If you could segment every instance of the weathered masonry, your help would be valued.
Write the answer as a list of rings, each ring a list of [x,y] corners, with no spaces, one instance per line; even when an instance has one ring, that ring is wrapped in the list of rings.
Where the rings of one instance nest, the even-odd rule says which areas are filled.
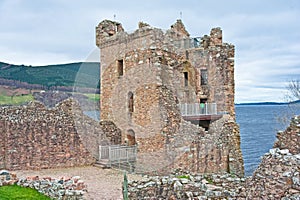
[[[118,144],[122,141],[119,141],[121,132],[112,122],[107,122],[103,121],[99,124],[83,114],[78,103],[72,99],[67,99],[52,108],[48,108],[39,102],[32,102],[26,105],[18,106],[10,106],[0,107],[0,169],[17,170],[24,170],[28,169],[33,170],[62,167],[69,167],[89,165],[93,164],[99,156],[98,149],[99,145],[110,144]]]
[[[221,28],[215,28],[211,30],[210,36],[191,38],[180,19],[165,32],[142,22],[139,23],[139,28],[132,33],[126,33],[119,22],[104,20],[96,27],[96,43],[101,52],[100,60],[101,64],[101,120],[112,121],[122,130],[122,144],[137,145],[138,149],[136,171],[161,171],[179,167],[199,172],[213,172],[228,171],[243,175],[243,164],[240,144],[239,129],[235,122],[234,97],[234,46],[223,42]]]

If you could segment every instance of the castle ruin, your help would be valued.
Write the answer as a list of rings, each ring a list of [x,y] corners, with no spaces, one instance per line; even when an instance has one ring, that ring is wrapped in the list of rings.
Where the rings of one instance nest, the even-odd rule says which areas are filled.
[[[240,147],[240,140],[239,129],[235,121],[234,94],[234,46],[223,42],[221,28],[213,28],[208,36],[192,38],[180,19],[166,31],[153,27],[143,22],[139,22],[139,28],[131,33],[127,33],[119,22],[104,20],[96,28],[96,44],[100,48],[101,76],[101,90],[100,99],[101,120],[114,122],[122,132],[122,144],[130,146],[137,146],[138,150],[136,166],[136,172],[146,172],[153,171],[157,172],[168,171],[175,168],[183,168],[197,172],[231,172],[242,176],[244,172],[242,155]]]

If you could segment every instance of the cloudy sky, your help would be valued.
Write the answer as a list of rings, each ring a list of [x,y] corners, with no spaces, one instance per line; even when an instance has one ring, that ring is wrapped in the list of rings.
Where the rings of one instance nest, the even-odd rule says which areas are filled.
[[[0,0],[0,61],[14,64],[41,65],[64,63],[99,59],[95,43],[95,26],[104,19],[114,19],[122,23],[126,31],[132,31],[136,29],[139,21],[144,21],[155,27],[166,29],[180,17],[183,21],[191,36],[202,36],[209,33],[212,27],[221,27],[223,31],[223,40],[236,46],[235,78],[236,82],[236,102],[284,101],[283,97],[286,92],[286,82],[300,77],[300,0],[253,0],[249,1],[233,0],[154,0],[148,1],[134,0],[130,1],[112,0]]]

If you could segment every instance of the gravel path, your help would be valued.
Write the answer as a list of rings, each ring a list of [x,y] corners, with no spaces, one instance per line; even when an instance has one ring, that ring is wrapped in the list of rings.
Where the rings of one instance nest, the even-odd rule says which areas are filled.
[[[44,177],[49,176],[54,178],[69,177],[76,176],[80,176],[83,181],[87,184],[88,193],[84,194],[87,200],[122,200],[122,183],[124,176],[122,171],[111,169],[103,169],[96,167],[89,166],[87,167],[61,168],[62,169],[48,169],[37,171],[32,170],[24,171],[15,171],[18,178],[30,176],[35,176]],[[138,180],[142,179],[142,176],[133,174],[128,174],[128,180]]]

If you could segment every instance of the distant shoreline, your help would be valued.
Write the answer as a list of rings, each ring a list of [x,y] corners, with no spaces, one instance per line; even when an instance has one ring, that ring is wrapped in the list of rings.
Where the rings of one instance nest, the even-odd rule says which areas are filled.
[[[284,105],[293,104],[300,103],[300,100],[296,100],[298,101],[288,102],[265,102],[249,103],[238,103],[234,104],[237,106],[242,105]]]

